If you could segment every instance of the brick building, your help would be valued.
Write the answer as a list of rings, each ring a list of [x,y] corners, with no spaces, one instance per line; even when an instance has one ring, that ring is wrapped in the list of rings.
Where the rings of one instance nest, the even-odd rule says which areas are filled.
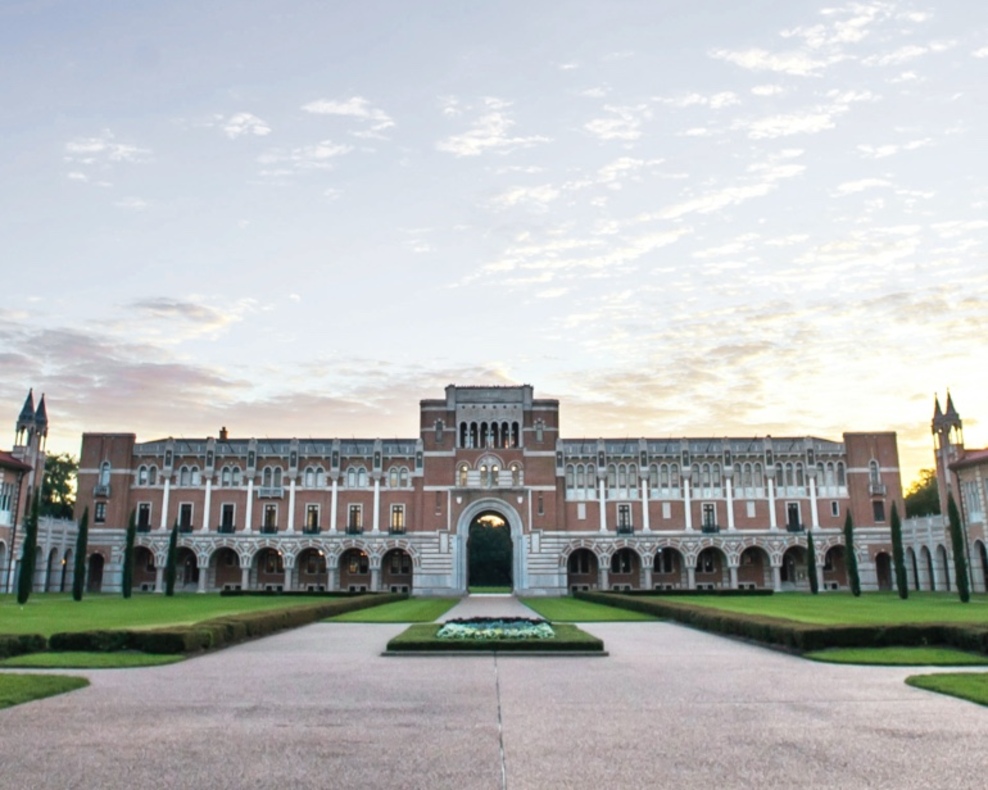
[[[532,386],[472,387],[449,385],[444,398],[421,400],[418,436],[404,439],[267,439],[232,437],[224,427],[215,437],[138,442],[132,433],[83,434],[76,515],[88,506],[91,516],[89,577],[105,589],[118,589],[124,532],[131,512],[139,524],[134,584],[140,589],[161,589],[169,529],[177,523],[180,531],[179,586],[187,590],[248,589],[408,590],[421,594],[454,594],[466,590],[471,526],[482,520],[510,531],[512,550],[507,573],[518,593],[558,594],[574,588],[762,587],[780,590],[807,588],[806,532],[813,529],[820,585],[829,589],[846,587],[842,525],[849,510],[856,524],[856,545],[864,588],[889,588],[892,582],[888,522],[892,502],[903,502],[895,433],[845,433],[839,442],[811,437],[636,439],[572,439],[561,437],[559,401],[534,398]]]

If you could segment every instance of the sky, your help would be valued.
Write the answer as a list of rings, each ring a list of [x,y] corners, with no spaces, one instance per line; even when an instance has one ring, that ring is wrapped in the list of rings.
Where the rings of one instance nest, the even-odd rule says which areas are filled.
[[[988,3],[633,0],[530,2],[293,1],[3,0],[0,14],[0,408],[12,427],[28,388],[45,393],[51,421],[49,451],[78,453],[82,431],[135,432],[140,440],[211,435],[368,438],[418,435],[418,400],[442,396],[445,385],[533,384],[536,397],[558,398],[566,437],[808,436],[839,440],[843,431],[897,431],[904,483],[933,462],[929,429],[934,394],[950,390],[964,421],[967,446],[988,446],[984,341],[988,333]]]

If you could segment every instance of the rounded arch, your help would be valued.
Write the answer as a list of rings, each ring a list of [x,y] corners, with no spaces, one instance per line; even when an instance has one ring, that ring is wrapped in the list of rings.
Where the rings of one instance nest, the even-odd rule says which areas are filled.
[[[567,589],[570,591],[595,589],[598,584],[599,565],[596,553],[589,547],[579,546],[568,551],[565,558],[567,575]]]
[[[782,556],[780,575],[782,590],[809,590],[808,567],[808,555],[806,547],[798,544],[787,548]]]
[[[727,558],[723,550],[719,546],[711,545],[702,549],[697,556],[695,570],[696,587],[701,588],[715,588],[725,586],[725,575],[727,571]]]
[[[349,547],[341,553],[339,559],[339,579],[340,589],[344,591],[358,592],[371,590],[370,554],[363,547]]]
[[[846,560],[846,551],[844,545],[833,545],[828,548],[825,553],[822,573],[824,589],[837,589],[849,587]]]
[[[315,546],[307,546],[300,550],[295,557],[293,572],[293,589],[305,591],[325,591],[327,587],[327,562],[325,553],[322,549]]]
[[[382,589],[387,592],[400,592],[411,593],[413,584],[413,559],[410,553],[403,547],[394,547],[384,552],[381,559],[381,577]]]
[[[145,546],[135,546],[133,557],[133,585],[137,590],[146,591],[151,591],[155,590],[156,564],[153,552]]]
[[[91,593],[97,593],[102,591],[103,577],[105,563],[105,559],[99,551],[95,551],[89,555],[87,562],[87,591]]]
[[[251,562],[256,588],[260,590],[266,590],[279,591],[283,589],[285,580],[284,573],[285,565],[283,553],[273,546],[264,546],[254,553]]]
[[[940,544],[936,546],[935,570],[938,575],[945,590],[950,591],[951,589],[950,571],[947,552],[944,545]]]
[[[916,553],[912,547],[907,547],[905,551],[905,557],[908,576],[912,579],[913,587],[914,590],[920,590],[919,569]]]
[[[932,555],[929,547],[924,545],[920,549],[920,571],[924,588],[933,591],[937,590],[937,578],[934,567]]]
[[[738,588],[772,588],[772,581],[771,560],[767,551],[759,545],[751,545],[744,548],[740,554],[738,568]]]
[[[467,544],[470,526],[478,517],[488,512],[495,513],[505,520],[509,528],[512,541],[512,575],[513,591],[518,592],[528,590],[527,564],[522,519],[516,509],[506,502],[496,497],[483,497],[466,506],[457,520],[453,557],[453,588],[460,593],[467,593]]]
[[[608,586],[612,589],[639,589],[641,585],[641,573],[642,565],[641,558],[637,551],[629,546],[624,546],[615,550],[610,557]]]
[[[212,579],[212,585],[215,589],[224,590],[231,590],[242,589],[241,557],[233,547],[220,545],[214,548],[206,564],[208,572]]]
[[[44,582],[44,592],[50,592],[53,588],[53,584],[57,584],[53,576],[55,572],[59,567],[58,554],[58,549],[54,547],[48,552]]]
[[[684,576],[686,565],[684,556],[680,550],[672,545],[658,548],[653,558],[653,587],[657,589],[677,589],[685,586],[685,580]]]
[[[971,585],[976,589],[980,586],[980,592],[988,592],[988,548],[983,540],[977,539],[974,544],[974,550],[975,566],[980,565],[980,569],[976,567],[973,577],[981,585]]]
[[[879,591],[890,591],[893,587],[893,579],[892,560],[890,554],[885,551],[878,551],[874,557],[877,584]]]
[[[194,591],[198,588],[199,576],[199,569],[198,558],[193,549],[187,546],[179,546],[176,555],[176,583],[179,588],[185,591]]]

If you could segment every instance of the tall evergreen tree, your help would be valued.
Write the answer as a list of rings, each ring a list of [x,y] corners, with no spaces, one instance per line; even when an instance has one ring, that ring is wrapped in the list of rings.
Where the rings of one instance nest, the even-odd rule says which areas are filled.
[[[893,501],[890,520],[894,567],[898,596],[904,600],[908,598],[908,579],[903,544],[901,524],[897,508],[897,504]]]
[[[948,494],[948,515],[954,560],[956,585],[961,603],[967,603],[970,599],[970,589],[965,550],[965,544],[959,512],[952,494]]]
[[[165,574],[165,595],[173,597],[177,574],[177,547],[179,526],[177,519],[171,531],[168,547]]]
[[[124,599],[128,599],[132,596],[134,561],[134,549],[136,537],[136,510],[132,510],[130,515],[126,533],[122,575],[122,582],[121,591]]]
[[[31,505],[30,512],[25,519],[25,529],[18,582],[17,599],[18,604],[22,605],[27,602],[33,589],[36,560],[40,492],[35,490]]]
[[[853,596],[858,598],[861,594],[860,578],[854,544],[853,527],[853,520],[849,509],[847,510],[844,526],[844,532],[846,563],[846,567],[849,585]]]
[[[75,550],[72,594],[74,601],[81,601],[85,590],[86,572],[86,556],[88,549],[88,528],[89,518],[88,507],[86,507],[79,525]]]
[[[812,594],[818,594],[819,590],[819,581],[817,575],[817,565],[815,548],[812,530],[807,530],[807,571],[809,578],[810,589]]]

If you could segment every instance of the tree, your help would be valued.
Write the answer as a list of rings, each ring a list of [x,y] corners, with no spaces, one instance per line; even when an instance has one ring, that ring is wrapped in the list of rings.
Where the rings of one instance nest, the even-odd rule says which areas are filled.
[[[807,572],[809,577],[810,589],[812,594],[818,594],[819,590],[819,581],[817,575],[817,565],[815,548],[812,530],[807,530]]]
[[[76,491],[76,479],[79,466],[78,461],[67,452],[47,457],[45,464],[41,495],[40,514],[44,516],[68,519],[72,518]]]
[[[908,518],[940,514],[940,502],[937,477],[935,469],[921,469],[918,474],[918,478],[911,484],[904,497],[905,509],[905,516]]]
[[[908,579],[903,544],[901,524],[897,508],[897,504],[893,501],[890,516],[891,537],[896,584],[899,597],[904,600],[908,598]]]
[[[177,547],[179,526],[177,519],[173,526],[170,537],[168,547],[165,574],[165,595],[170,597],[174,595],[174,591],[177,573]]]
[[[23,542],[17,593],[17,601],[21,606],[27,602],[33,589],[37,546],[37,535],[40,500],[40,492],[35,490],[29,514],[25,519],[25,530]]]
[[[75,551],[72,595],[74,600],[78,602],[82,600],[85,588],[86,566],[86,556],[88,548],[88,529],[89,515],[87,506],[84,511],[80,522],[77,537]]]
[[[850,510],[848,509],[846,515],[844,526],[844,534],[846,558],[846,566],[849,584],[853,596],[858,598],[861,594],[860,578],[859,574],[856,554],[854,546],[853,525],[853,521]]]
[[[122,595],[124,599],[128,599],[132,596],[133,580],[134,558],[134,548],[136,536],[136,511],[132,510],[130,516],[126,533],[122,575]]]
[[[948,493],[948,515],[954,560],[956,585],[961,603],[967,603],[970,599],[970,590],[965,551],[965,542],[959,512],[952,495]]]

